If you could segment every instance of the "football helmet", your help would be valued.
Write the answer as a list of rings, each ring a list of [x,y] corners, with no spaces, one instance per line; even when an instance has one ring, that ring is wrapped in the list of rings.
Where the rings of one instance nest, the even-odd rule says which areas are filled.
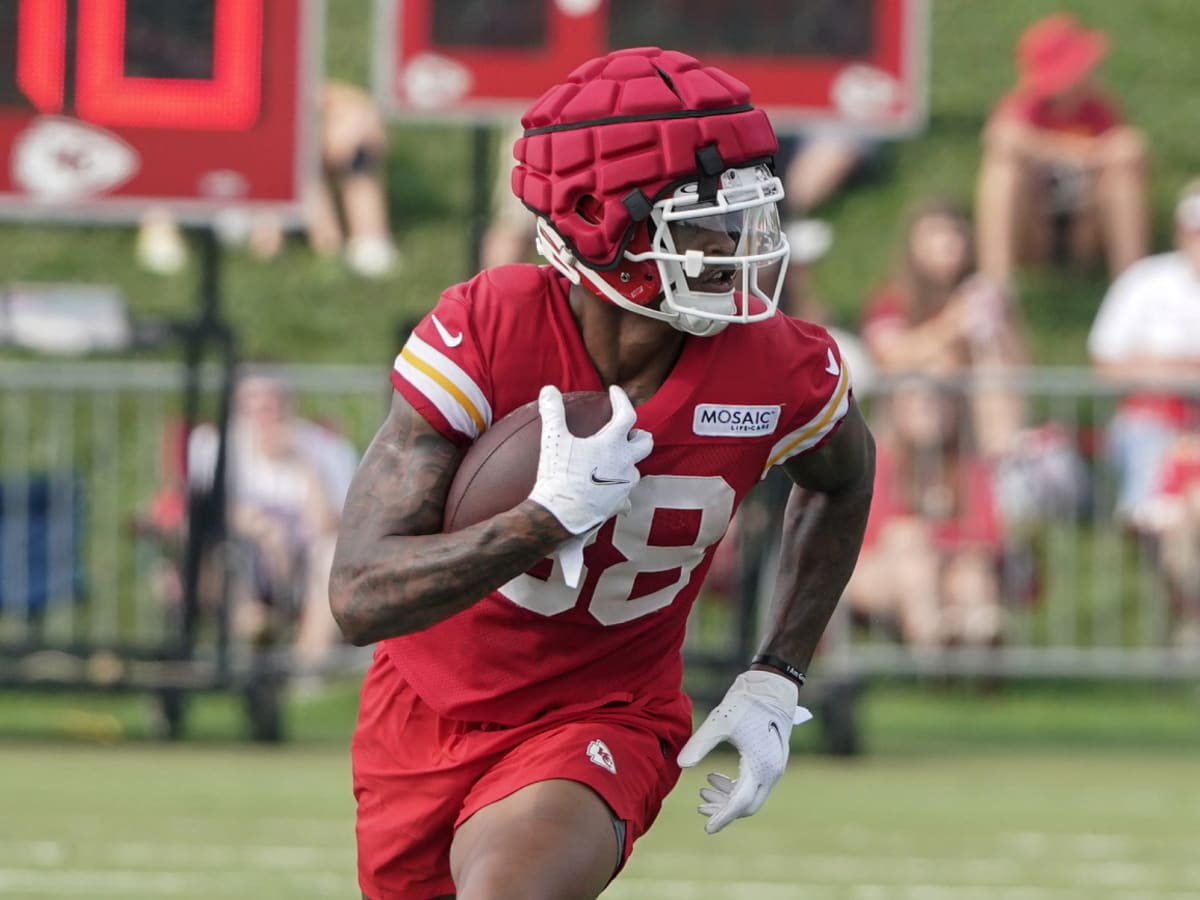
[[[776,310],[789,251],[777,215],[784,188],[772,169],[778,141],[764,112],[751,106],[748,87],[728,74],[675,51],[643,48],[617,51],[584,64],[535,103],[521,120],[525,130],[514,146],[513,191],[537,217],[537,250],[567,277],[603,299],[696,335],[712,335],[732,322],[752,322],[770,317]]]

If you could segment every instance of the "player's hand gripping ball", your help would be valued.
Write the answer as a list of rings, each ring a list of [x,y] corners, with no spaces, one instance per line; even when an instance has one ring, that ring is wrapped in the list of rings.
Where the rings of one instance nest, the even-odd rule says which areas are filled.
[[[565,542],[558,551],[566,584],[576,588],[582,576],[583,548],[593,531],[611,516],[628,508],[628,496],[640,478],[636,465],[649,454],[654,444],[649,433],[633,428],[637,416],[625,392],[615,385],[606,392],[576,392],[563,396],[556,387],[544,386],[537,402],[521,406],[493,425],[467,452],[452,483],[444,513],[444,530],[455,531],[507,510],[529,497],[553,514],[575,537]]]
[[[513,508],[531,495],[537,479],[541,445],[542,423],[537,400],[517,408],[492,425],[467,451],[451,485],[444,511],[444,531],[449,532],[459,530]],[[612,419],[612,406],[607,392],[587,391],[560,395],[566,426],[575,437],[587,437],[595,434]]]
[[[620,387],[613,385],[608,392],[612,412],[611,419],[593,435],[583,436],[574,433],[565,417],[565,407],[559,390],[552,386],[543,387],[538,402],[541,419],[540,451],[536,482],[529,497],[550,511],[572,535],[583,535],[598,527],[613,515],[628,510],[628,497],[640,478],[637,466],[652,450],[653,440],[649,433],[635,428],[636,414],[628,397]]]

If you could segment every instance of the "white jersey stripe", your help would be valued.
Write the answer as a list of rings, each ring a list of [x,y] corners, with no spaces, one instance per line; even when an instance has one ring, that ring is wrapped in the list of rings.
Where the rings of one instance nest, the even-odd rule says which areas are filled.
[[[395,362],[395,371],[424,395],[442,414],[453,428],[473,440],[489,428],[492,421],[492,410],[485,396],[474,381],[456,364],[442,353],[415,335],[411,335]]]
[[[771,468],[820,443],[836,426],[847,413],[849,406],[849,390],[850,382],[848,366],[843,365],[833,395],[818,415],[802,426],[786,435],[773,446],[763,473],[763,478]]]

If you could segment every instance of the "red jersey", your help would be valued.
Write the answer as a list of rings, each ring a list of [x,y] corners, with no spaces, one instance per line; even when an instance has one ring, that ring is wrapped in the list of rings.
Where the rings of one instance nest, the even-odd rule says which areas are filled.
[[[661,701],[681,710],[682,646],[689,610],[737,506],[771,467],[821,444],[847,414],[851,382],[834,340],[820,327],[779,315],[758,323],[732,325],[713,337],[688,336],[675,366],[655,395],[637,408],[637,426],[654,435],[654,451],[638,466],[642,477],[630,497],[631,511],[606,521],[585,549],[585,571],[578,589],[566,586],[557,559],[545,560],[464,611],[421,632],[384,641],[381,648],[425,702],[446,717],[514,726],[562,710],[584,710],[614,702]],[[392,385],[446,438],[465,446],[509,412],[535,399],[542,385],[553,384],[563,392],[604,390],[568,307],[569,282],[549,266],[516,265],[487,270],[469,282],[448,289],[406,342],[392,370]]]

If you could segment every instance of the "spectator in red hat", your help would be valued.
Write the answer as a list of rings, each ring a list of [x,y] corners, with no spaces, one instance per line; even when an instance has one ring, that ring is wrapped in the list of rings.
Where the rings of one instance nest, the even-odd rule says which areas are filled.
[[[1054,14],[1029,25],[1015,47],[1020,81],[996,106],[983,133],[984,153],[978,182],[976,214],[981,271],[1002,282],[1009,279],[1017,262],[1089,262],[1103,254],[1111,276],[1115,276],[1146,253],[1148,238],[1145,141],[1139,131],[1124,123],[1120,111],[1095,81],[1094,71],[1108,51],[1108,38],[1103,32],[1085,29],[1069,14]]]

